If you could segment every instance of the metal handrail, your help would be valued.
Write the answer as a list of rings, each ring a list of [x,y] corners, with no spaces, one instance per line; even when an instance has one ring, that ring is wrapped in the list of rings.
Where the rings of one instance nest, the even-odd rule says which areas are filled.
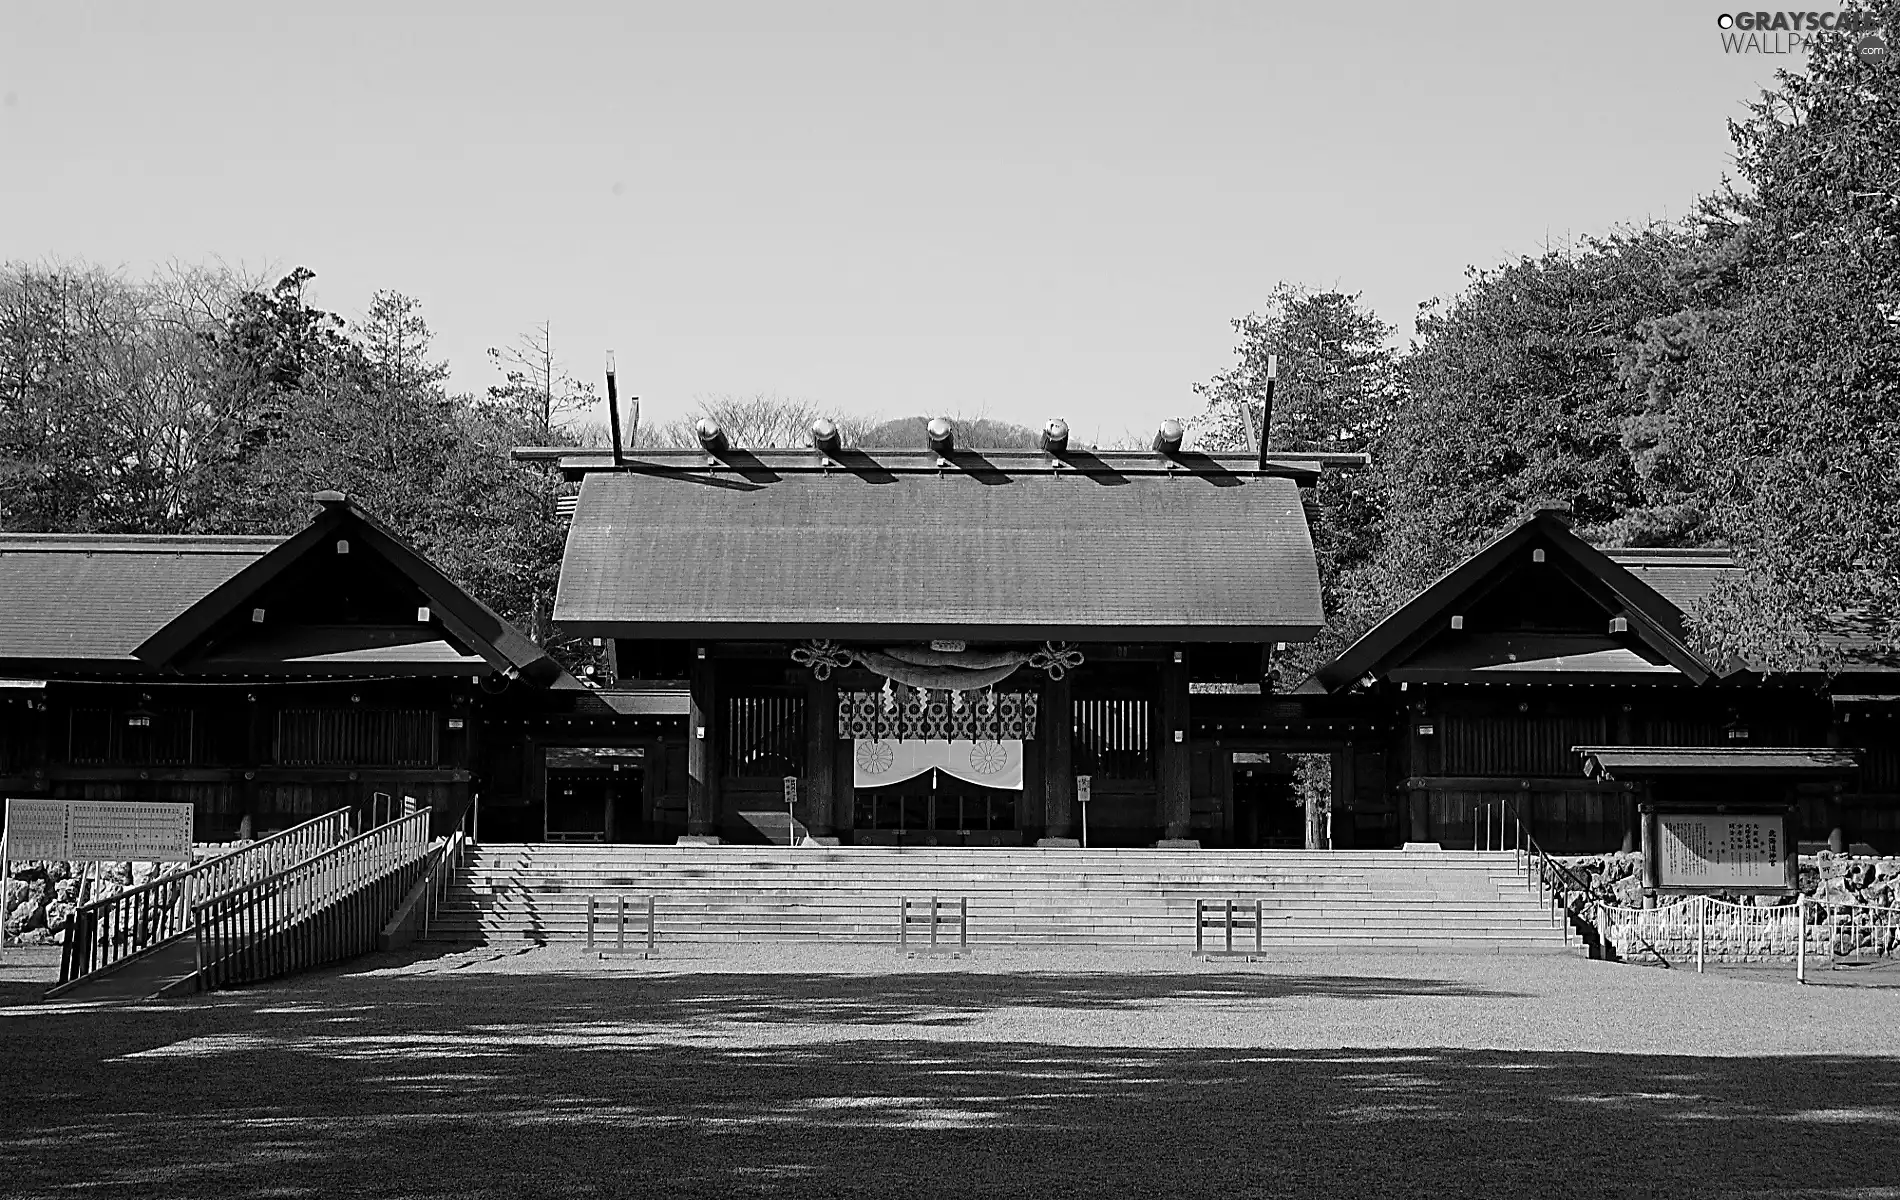
[[[74,911],[63,946],[59,990],[105,970],[113,969],[190,933],[194,926],[194,900],[199,896],[241,885],[246,879],[269,874],[288,854],[302,852],[305,858],[347,840],[352,814],[350,809],[340,809],[139,885],[79,905]]]
[[[1498,840],[1502,849],[1507,816],[1511,824],[1513,857],[1524,867],[1527,889],[1535,892],[1540,902],[1550,906],[1552,918],[1559,923],[1566,943],[1570,935],[1568,895],[1574,892],[1590,897],[1589,883],[1549,855],[1531,833],[1521,808],[1509,798],[1498,802]],[[1489,841],[1491,804],[1482,805],[1485,812],[1484,833]],[[1560,888],[1550,882],[1553,874],[1567,886]],[[1474,829],[1474,850],[1478,840]]]
[[[425,879],[421,913],[419,918],[420,932],[425,937],[441,905],[446,899],[470,843],[464,831],[459,828],[449,835],[440,853],[431,865]]]

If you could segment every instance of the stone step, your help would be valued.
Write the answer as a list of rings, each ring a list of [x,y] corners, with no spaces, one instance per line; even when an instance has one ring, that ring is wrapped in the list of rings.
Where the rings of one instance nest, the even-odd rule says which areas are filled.
[[[1575,948],[1554,937],[1537,939],[1448,936],[1342,937],[1325,933],[1271,937],[1262,942],[1264,953],[1320,953],[1343,950],[1358,953],[1575,953]],[[684,946],[766,943],[834,943],[884,946],[896,952],[900,947],[891,931],[794,931],[744,930],[687,939],[662,934],[656,946],[662,955]],[[972,935],[969,946],[1124,946],[1193,950],[1193,936],[1117,934],[1107,936],[1075,936],[1052,942],[1045,936]],[[583,937],[540,934],[526,930],[485,931],[481,936],[458,936],[435,930],[424,941],[449,945],[496,944],[533,940],[585,944]],[[908,946],[912,951],[929,948],[928,934],[918,937],[915,930]],[[595,945],[606,950],[616,945],[611,933],[597,937]],[[1202,946],[1208,950],[1224,950],[1224,939],[1208,939]],[[1242,953],[1251,949],[1251,940],[1235,937],[1235,950]],[[644,940],[629,934],[628,949],[641,949]],[[956,940],[939,934],[940,949]]]
[[[1236,899],[1236,922],[1251,919],[1252,899],[1267,905],[1267,941],[1312,948],[1397,949],[1562,949],[1564,932],[1525,884],[1513,854],[1501,853],[1222,851],[700,847],[534,846],[478,847],[430,932],[432,942],[585,937],[587,899],[596,898],[596,937],[613,936],[619,896],[628,898],[629,938],[640,942],[646,897],[657,899],[661,939],[679,942],[820,941],[896,944],[897,899],[941,897],[946,920],[960,897],[970,902],[973,941],[999,944],[1193,946],[1195,900],[1209,901],[1209,919],[1219,920],[1224,899]],[[927,904],[913,903],[912,936],[928,939]],[[1236,946],[1251,944],[1253,931],[1236,923]],[[1224,931],[1216,924],[1204,936],[1224,945]]]

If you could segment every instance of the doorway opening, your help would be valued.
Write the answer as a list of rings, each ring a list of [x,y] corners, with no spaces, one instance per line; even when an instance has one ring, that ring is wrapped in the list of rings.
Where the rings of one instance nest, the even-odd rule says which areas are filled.
[[[1012,789],[990,788],[964,781],[946,772],[933,769],[911,779],[880,787],[855,789],[854,841],[860,844],[939,845],[1020,845],[1017,810],[1020,793]]]

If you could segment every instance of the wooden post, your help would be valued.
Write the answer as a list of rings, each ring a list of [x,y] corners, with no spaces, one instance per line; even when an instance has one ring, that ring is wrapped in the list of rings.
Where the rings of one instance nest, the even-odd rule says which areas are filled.
[[[1841,797],[1842,787],[1837,781],[1823,804],[1823,820],[1828,829],[1827,838],[1828,849],[1835,854],[1846,853],[1849,843],[1849,838],[1844,819],[1844,808]],[[1789,838],[1791,844],[1795,839]]]
[[[715,681],[712,662],[704,656],[706,647],[696,647],[690,673],[690,692],[687,737],[688,792],[687,797],[687,832],[690,837],[713,836],[717,830],[719,770],[715,745],[717,734]]]
[[[812,837],[833,837],[834,769],[836,758],[838,707],[837,688],[835,682],[817,680],[814,676],[807,679],[805,698],[805,797],[807,808],[807,820]]]
[[[1191,769],[1188,736],[1188,672],[1184,651],[1177,651],[1161,667],[1160,726],[1160,796],[1165,840],[1187,839],[1190,835],[1191,807]]]
[[[1073,838],[1073,735],[1074,723],[1073,686],[1066,674],[1062,680],[1051,680],[1045,685],[1039,718],[1042,725],[1037,737],[1042,743],[1046,836],[1053,838]]]

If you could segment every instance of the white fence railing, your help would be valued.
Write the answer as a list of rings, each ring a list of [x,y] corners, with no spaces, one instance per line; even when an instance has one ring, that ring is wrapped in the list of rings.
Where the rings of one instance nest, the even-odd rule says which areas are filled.
[[[1699,971],[1707,962],[1737,963],[1792,959],[1804,979],[1809,958],[1834,964],[1900,964],[1900,909],[1849,903],[1824,903],[1801,897],[1791,903],[1768,906],[1738,904],[1704,896],[1689,896],[1652,908],[1635,908],[1599,903],[1593,909],[1602,941],[1623,959],[1659,958],[1665,961],[1695,962]]]

